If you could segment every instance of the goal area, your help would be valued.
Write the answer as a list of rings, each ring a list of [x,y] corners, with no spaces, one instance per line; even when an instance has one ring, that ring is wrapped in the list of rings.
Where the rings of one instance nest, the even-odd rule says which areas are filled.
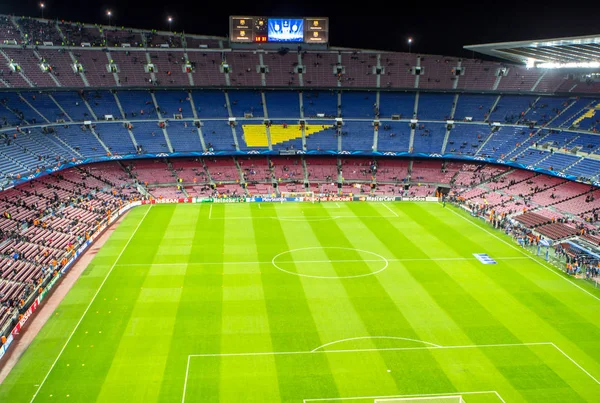
[[[410,402],[419,403],[465,403],[464,399],[459,395],[453,395],[451,396],[429,396],[413,397],[395,398],[391,398],[375,399],[373,403],[412,403]]]
[[[302,198],[303,201],[310,201],[314,202],[314,198],[315,196],[314,192],[310,191],[301,191],[297,192],[281,192],[281,197],[286,198]]]

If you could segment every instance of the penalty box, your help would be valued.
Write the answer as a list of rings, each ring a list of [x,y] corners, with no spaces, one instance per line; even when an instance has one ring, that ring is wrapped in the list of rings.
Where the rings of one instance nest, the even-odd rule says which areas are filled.
[[[532,373],[540,388],[554,388],[558,380],[581,396],[600,396],[600,383],[596,378],[552,342],[530,343],[451,346],[430,346],[387,348],[346,349],[287,352],[268,352],[217,354],[197,354],[188,356],[181,403],[230,401],[257,402],[295,401],[299,403],[322,402],[374,403],[376,399],[395,399],[405,397],[428,397],[458,395],[450,390],[433,390],[432,385],[451,384],[459,389],[465,403],[503,402],[502,396],[514,396],[515,391],[499,369],[520,366]],[[415,391],[431,390],[432,394],[411,395],[398,395],[398,384]],[[540,384],[540,379],[548,379],[548,385]]]

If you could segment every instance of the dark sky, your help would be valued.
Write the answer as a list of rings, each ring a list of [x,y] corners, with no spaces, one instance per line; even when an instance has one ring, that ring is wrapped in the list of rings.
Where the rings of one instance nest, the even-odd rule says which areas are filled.
[[[470,44],[600,34],[600,2],[579,2],[570,6],[567,2],[556,4],[551,1],[468,1],[447,0],[440,6],[440,0],[388,1],[383,2],[356,0],[341,2],[319,1],[271,1],[251,0],[246,2],[227,0],[165,0],[161,1],[119,0],[45,0],[44,17],[94,23],[108,23],[105,10],[112,9],[112,24],[141,28],[168,29],[167,15],[174,17],[173,30],[199,34],[224,36],[228,35],[228,17],[232,15],[299,16],[324,16],[330,18],[330,45],[396,51],[408,51],[407,37],[414,37],[412,52],[471,57],[471,52],[463,51],[462,46]],[[5,0],[0,6],[0,13],[33,16],[42,16],[38,0]],[[367,12],[380,14],[378,16],[365,16]],[[354,5],[363,3],[366,7],[360,8]],[[359,16],[340,15],[353,13]]]

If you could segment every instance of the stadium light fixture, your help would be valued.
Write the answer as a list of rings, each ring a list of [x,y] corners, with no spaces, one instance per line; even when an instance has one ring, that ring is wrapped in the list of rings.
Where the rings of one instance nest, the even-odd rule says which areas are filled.
[[[107,14],[109,22],[109,28],[111,25],[111,20],[112,12],[113,11],[109,10],[108,9]]]
[[[45,3],[41,2],[40,4],[41,12],[42,19],[44,19],[44,15]]]
[[[169,27],[169,31],[172,32],[172,31],[171,27],[173,19],[170,15],[168,18]]]
[[[413,40],[410,36],[408,39],[409,53],[410,55],[411,51],[411,47]]]
[[[526,61],[526,67],[527,69],[534,68],[535,66],[535,59],[529,58]]]
[[[548,63],[542,63],[537,65],[536,67],[541,68],[549,69],[570,68],[600,68],[600,62],[574,62],[562,63],[550,62]]]

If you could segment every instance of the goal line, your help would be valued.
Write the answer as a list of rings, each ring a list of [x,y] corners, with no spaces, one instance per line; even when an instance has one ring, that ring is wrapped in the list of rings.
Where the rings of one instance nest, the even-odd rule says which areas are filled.
[[[375,399],[373,403],[400,403],[402,402],[407,403],[411,402],[424,403],[438,403],[436,402],[445,403],[466,403],[462,396],[463,395],[449,395],[447,396],[433,396],[413,397],[393,398]]]
[[[444,393],[395,395],[391,396],[361,396],[351,397],[329,398],[305,399],[301,403],[313,403],[311,402],[325,403],[393,403],[397,402],[402,403],[408,403],[412,402],[419,403],[469,403],[469,397],[475,395],[491,395],[491,399],[499,403],[507,403],[497,391],[466,391],[464,392],[452,392]]]

